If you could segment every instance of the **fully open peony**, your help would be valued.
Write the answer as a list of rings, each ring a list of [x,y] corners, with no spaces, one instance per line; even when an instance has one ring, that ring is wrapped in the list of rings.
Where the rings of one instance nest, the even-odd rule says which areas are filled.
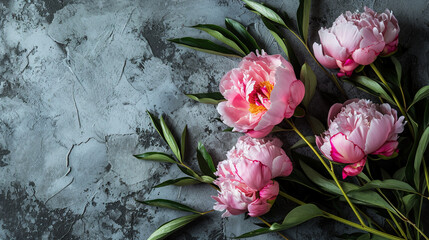
[[[328,123],[329,129],[321,136],[316,136],[316,144],[324,155],[329,159],[336,162],[348,164],[343,170],[343,178],[350,176],[354,176],[360,173],[365,165],[368,154],[390,156],[396,151],[398,144],[398,134],[402,132],[405,124],[403,115],[398,118],[396,110],[392,109],[389,104],[375,104],[368,100],[362,100],[355,99],[347,101],[343,104],[334,104],[330,109],[328,116]]]
[[[222,216],[238,215],[247,212],[253,217],[262,215],[268,212],[277,196],[279,191],[279,186],[277,182],[271,179],[280,176],[288,176],[293,169],[291,161],[281,147],[282,143],[279,139],[253,139],[247,136],[243,136],[238,139],[237,144],[227,154],[227,159],[218,164],[216,174],[218,177],[214,182],[220,189],[218,196],[212,196],[217,202],[214,207],[215,210],[221,211],[225,211]]]
[[[339,76],[345,75],[350,76],[355,68],[361,65],[369,65],[376,59],[379,54],[387,55],[397,49],[398,42],[399,26],[397,21],[392,12],[386,9],[385,13],[375,13],[372,9],[365,7],[365,11],[362,13],[357,12],[353,14],[349,11],[341,15],[336,19],[331,28],[320,28],[319,35],[321,44],[315,43],[313,45],[314,54],[318,61],[327,68],[340,68]]]
[[[257,54],[251,53],[243,58],[238,68],[234,68],[223,77],[220,84],[220,91],[227,101],[220,103],[217,108],[224,123],[229,126],[234,128],[233,131],[245,132],[250,136],[260,138],[265,136],[270,133],[274,126],[278,124],[285,118],[290,118],[293,114],[295,109],[304,98],[305,88],[302,82],[296,79],[292,65],[280,55],[268,55],[263,50],[261,54]]]

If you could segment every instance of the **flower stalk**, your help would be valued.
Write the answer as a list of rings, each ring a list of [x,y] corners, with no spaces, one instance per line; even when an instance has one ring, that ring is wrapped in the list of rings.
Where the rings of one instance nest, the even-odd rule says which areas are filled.
[[[293,122],[288,119],[285,119],[286,121],[292,128],[303,140],[311,149],[329,173],[335,182],[344,197],[354,213],[358,219],[361,225],[362,226],[366,227],[366,226],[356,208],[347,195],[343,189],[336,176],[334,172],[328,166],[324,160],[321,156],[308,140],[305,137],[296,127],[293,123]]]

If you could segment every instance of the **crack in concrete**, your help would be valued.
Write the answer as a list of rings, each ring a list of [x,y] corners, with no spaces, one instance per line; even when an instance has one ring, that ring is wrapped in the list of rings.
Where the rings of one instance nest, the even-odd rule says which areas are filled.
[[[79,109],[78,109],[75,97],[74,84],[72,86],[72,94],[74,105],[76,110],[78,123],[79,127],[80,130],[81,128],[81,122],[80,118]]]
[[[127,22],[125,23],[121,32],[122,35],[126,27],[129,23],[131,19],[133,12],[137,9],[135,8],[134,8],[129,15]]]
[[[47,202],[56,196],[65,189],[69,186],[74,182],[74,177],[72,177],[71,181],[58,191],[46,200],[44,203],[46,205]]]
[[[29,57],[34,51],[35,51],[36,47],[33,47],[31,51],[26,55],[26,58],[27,62],[23,69],[20,71],[20,75],[26,70],[29,65],[30,62]]]

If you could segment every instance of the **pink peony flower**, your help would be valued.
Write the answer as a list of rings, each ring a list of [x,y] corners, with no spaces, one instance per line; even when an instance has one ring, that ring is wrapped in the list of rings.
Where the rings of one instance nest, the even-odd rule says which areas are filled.
[[[218,177],[214,182],[220,189],[218,196],[212,196],[217,202],[214,207],[215,210],[222,211],[226,210],[222,216],[238,215],[247,212],[253,217],[263,215],[269,211],[277,196],[279,191],[279,186],[277,182],[271,179],[281,176],[288,176],[293,169],[291,161],[281,147],[282,143],[279,139],[253,139],[247,136],[243,136],[238,139],[236,146],[231,149],[227,154],[227,159],[218,164],[216,174]]]
[[[375,104],[368,100],[362,100],[354,99],[346,101],[344,104],[334,104],[330,109],[328,116],[328,123],[329,129],[321,136],[316,136],[316,143],[322,153],[329,159],[336,162],[348,164],[343,170],[342,177],[358,175],[362,170],[366,161],[367,155],[372,154],[379,155],[390,156],[397,150],[398,142],[398,134],[402,132],[405,124],[403,115],[398,118],[396,110],[392,109],[389,104]]]
[[[218,105],[217,109],[224,123],[229,126],[234,127],[233,131],[244,132],[250,136],[260,138],[265,136],[270,133],[274,126],[278,124],[285,118],[290,118],[293,114],[295,109],[302,100],[304,96],[305,88],[302,82],[296,79],[292,65],[288,62],[280,55],[268,55],[263,50],[261,54],[257,54],[251,53],[243,58],[238,68],[234,68],[223,77],[220,84],[220,91],[227,101],[222,102]]]
[[[399,26],[397,21],[392,12],[386,9],[385,13],[375,13],[372,9],[365,7],[365,12],[361,13],[352,13],[348,11],[337,18],[330,29],[320,28],[319,33],[321,44],[315,43],[313,45],[314,55],[322,65],[328,68],[340,68],[340,72],[337,76],[351,75],[354,69],[360,65],[369,65],[375,60],[380,53],[384,54],[388,54],[396,50],[398,43]]]

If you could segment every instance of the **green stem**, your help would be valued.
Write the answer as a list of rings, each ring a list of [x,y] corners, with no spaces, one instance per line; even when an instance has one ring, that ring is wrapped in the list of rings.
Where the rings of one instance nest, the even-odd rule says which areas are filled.
[[[401,113],[406,119],[411,133],[414,138],[415,135],[414,130],[412,126],[408,116],[406,112],[399,101],[395,94],[377,68],[374,64],[375,63],[371,63],[370,65],[373,70],[381,81],[385,86],[392,96],[395,102]]]
[[[362,230],[388,239],[397,240],[403,240],[403,238],[397,237],[377,230],[369,227],[360,225],[358,224],[342,218],[335,215],[322,210],[323,216],[324,217],[334,220],[353,227]],[[288,194],[281,191],[279,191],[279,195],[280,195],[300,205],[302,205],[306,204],[306,203],[297,199],[292,196],[288,195]]]
[[[312,145],[295,126],[291,120],[285,119],[292,128],[303,140],[311,149],[315,154],[329,173],[335,182],[344,197],[359,221],[362,226],[366,227],[366,226],[362,219],[360,215],[357,211],[353,203],[352,203],[339,182],[334,172],[330,169],[326,163],[317,151]]]
[[[400,232],[402,236],[406,239],[406,237],[405,233],[400,225],[396,220],[396,219],[393,215],[388,209],[387,211],[388,213],[391,218],[394,222]]]
[[[271,227],[271,224],[266,221],[262,218],[261,217],[257,217],[257,218],[269,227]],[[287,240],[289,239],[281,233],[279,232],[276,233],[278,234],[283,238]]]
[[[299,35],[287,26],[286,25],[282,25],[285,27],[299,40],[308,52],[313,59],[317,64],[325,73],[328,77],[330,77],[333,82],[340,91],[344,98],[348,99],[348,97],[345,91],[341,86],[339,83],[337,78],[331,73],[327,71],[325,67],[323,67],[315,57],[307,45]]]

